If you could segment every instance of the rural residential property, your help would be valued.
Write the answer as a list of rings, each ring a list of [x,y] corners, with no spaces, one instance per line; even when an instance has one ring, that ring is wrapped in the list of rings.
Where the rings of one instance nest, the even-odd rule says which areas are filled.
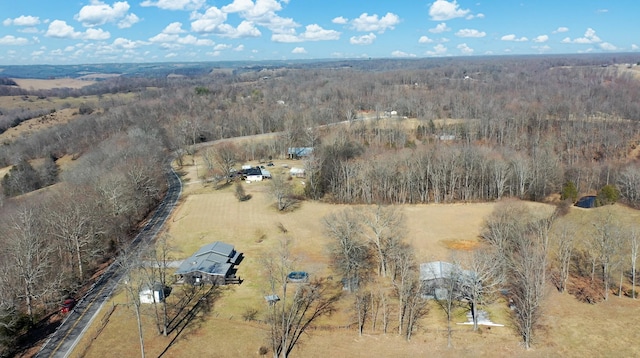
[[[237,265],[242,261],[243,257],[242,253],[235,250],[233,245],[217,241],[202,247],[190,257],[184,260],[174,274],[176,277],[176,283],[181,284],[200,285],[204,284],[219,285],[225,285],[231,283],[240,283],[240,278],[236,276],[237,270]]]

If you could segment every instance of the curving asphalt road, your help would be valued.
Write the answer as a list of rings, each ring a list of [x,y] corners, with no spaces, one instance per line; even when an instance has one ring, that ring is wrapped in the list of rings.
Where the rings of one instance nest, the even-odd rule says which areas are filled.
[[[72,311],[68,313],[65,319],[52,335],[48,339],[34,357],[40,358],[51,357],[68,357],[82,337],[84,333],[98,314],[102,307],[111,296],[119,282],[126,273],[125,269],[116,262],[109,266],[98,280],[93,284],[89,290],[78,302]],[[172,170],[167,174],[168,188],[167,193],[147,223],[131,242],[131,249],[135,250],[152,241],[162,228],[167,219],[174,209],[182,192],[182,184],[176,172]]]

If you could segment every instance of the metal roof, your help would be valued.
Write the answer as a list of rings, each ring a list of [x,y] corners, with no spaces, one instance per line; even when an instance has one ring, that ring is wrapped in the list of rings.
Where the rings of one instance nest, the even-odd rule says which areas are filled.
[[[233,246],[222,242],[218,241],[201,247],[195,254],[184,260],[178,269],[174,274],[186,274],[196,272],[205,273],[211,275],[220,275],[225,276],[234,265],[229,261],[236,256]]]

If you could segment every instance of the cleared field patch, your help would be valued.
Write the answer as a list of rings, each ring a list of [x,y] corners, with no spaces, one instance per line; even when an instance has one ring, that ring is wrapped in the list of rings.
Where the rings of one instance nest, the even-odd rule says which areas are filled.
[[[16,83],[20,87],[29,90],[38,90],[60,88],[73,88],[75,89],[84,87],[95,83],[95,81],[89,80],[83,80],[68,78],[46,79],[24,79],[12,78]]]

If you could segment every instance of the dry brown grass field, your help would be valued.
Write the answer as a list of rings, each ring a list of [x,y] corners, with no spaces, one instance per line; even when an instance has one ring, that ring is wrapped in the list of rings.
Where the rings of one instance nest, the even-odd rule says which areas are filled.
[[[59,88],[73,88],[75,89],[84,87],[95,83],[95,81],[87,80],[83,80],[68,78],[46,79],[24,79],[12,78],[18,86],[27,90],[37,90]]]
[[[253,197],[244,203],[235,198],[232,187],[216,190],[199,182],[195,176],[195,166],[184,167],[186,183],[182,201],[167,225],[176,259],[185,258],[206,243],[218,240],[230,243],[246,255],[237,272],[245,280],[241,285],[227,286],[207,316],[181,333],[177,339],[157,335],[150,307],[143,307],[146,311],[144,326],[147,356],[179,357],[194,356],[219,357],[241,357],[256,356],[260,346],[266,345],[266,326],[256,321],[244,321],[241,315],[250,308],[263,310],[266,304],[263,297],[269,292],[261,269],[260,258],[279,244],[284,235],[278,225],[287,229],[287,236],[293,240],[293,252],[298,258],[297,269],[307,271],[314,276],[331,276],[325,249],[328,240],[323,234],[321,218],[346,206],[306,201],[292,212],[282,213],[276,211],[265,182],[245,184],[246,192]],[[506,357],[518,356],[541,357],[572,356],[640,356],[640,346],[636,343],[640,336],[633,327],[640,303],[627,298],[612,297],[609,302],[593,305],[581,303],[568,294],[559,294],[549,286],[549,295],[545,305],[546,312],[533,349],[524,352],[510,323],[508,309],[501,302],[488,308],[495,323],[504,323],[505,327],[481,328],[480,332],[473,332],[469,326],[456,326],[453,335],[453,348],[447,348],[446,323],[440,310],[434,306],[420,324],[411,341],[407,342],[392,332],[384,334],[367,330],[361,338],[354,328],[345,328],[352,320],[345,301],[331,318],[322,320],[293,352],[294,357],[405,357],[422,356],[455,357],[465,356]],[[454,250],[472,248],[477,240],[484,220],[493,210],[495,203],[420,205],[402,207],[408,226],[407,240],[416,248],[416,255],[421,262],[449,258]],[[135,356],[140,353],[135,317],[122,291],[107,306],[116,308],[102,310],[72,356],[76,357]],[[614,210],[626,220],[637,222],[640,215],[635,211],[616,205],[609,208],[590,210],[573,209],[561,220],[575,220],[584,225],[607,210]],[[272,172],[277,175],[283,170],[281,164],[295,165],[295,162],[277,161]],[[464,313],[460,312],[453,321],[462,323]],[[541,210],[549,210],[550,205],[534,204]]]

